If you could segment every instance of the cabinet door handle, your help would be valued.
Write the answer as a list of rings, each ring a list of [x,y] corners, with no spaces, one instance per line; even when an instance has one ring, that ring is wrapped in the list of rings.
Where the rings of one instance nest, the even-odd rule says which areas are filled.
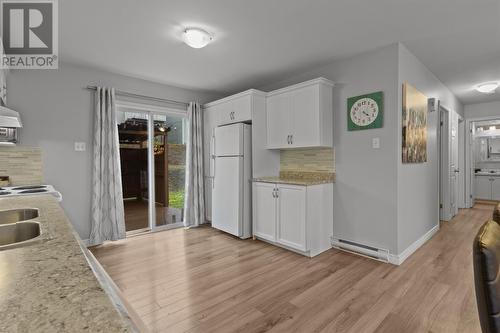
[[[272,194],[273,198],[276,198],[275,194],[275,190],[274,188]]]
[[[290,138],[290,143],[293,144],[293,135],[291,135]]]
[[[276,188],[276,198],[279,198],[279,190],[280,189]]]

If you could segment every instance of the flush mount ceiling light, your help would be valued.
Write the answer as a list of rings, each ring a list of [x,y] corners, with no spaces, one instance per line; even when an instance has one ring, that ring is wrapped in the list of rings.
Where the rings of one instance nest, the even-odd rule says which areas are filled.
[[[212,37],[209,33],[202,29],[198,28],[188,28],[184,31],[183,35],[183,39],[185,43],[189,46],[193,48],[202,48],[212,41]]]
[[[475,89],[479,92],[487,94],[491,94],[495,92],[499,85],[497,82],[488,82],[490,83],[485,83],[478,85]]]

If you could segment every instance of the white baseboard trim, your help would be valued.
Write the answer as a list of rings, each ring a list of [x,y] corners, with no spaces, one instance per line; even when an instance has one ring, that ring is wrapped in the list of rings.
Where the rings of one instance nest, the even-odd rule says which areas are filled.
[[[400,265],[411,255],[416,251],[430,239],[434,236],[433,235],[439,231],[439,224],[435,226],[418,239],[407,248],[403,252],[398,255],[393,254],[389,254],[389,263],[396,265]]]

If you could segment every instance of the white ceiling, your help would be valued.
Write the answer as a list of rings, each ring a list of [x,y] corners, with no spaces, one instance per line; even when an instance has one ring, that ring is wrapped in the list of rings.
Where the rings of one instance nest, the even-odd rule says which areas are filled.
[[[66,0],[59,1],[60,21],[60,61],[87,65],[123,74],[178,86],[223,93],[230,93],[265,85],[310,68],[396,42],[401,41],[445,84],[466,104],[500,99],[500,90],[494,95],[485,95],[473,91],[473,85],[486,81],[500,81],[500,0],[225,0],[178,1],[174,0]],[[192,49],[182,43],[179,36],[186,26],[201,27],[214,34],[214,42],[203,49]]]

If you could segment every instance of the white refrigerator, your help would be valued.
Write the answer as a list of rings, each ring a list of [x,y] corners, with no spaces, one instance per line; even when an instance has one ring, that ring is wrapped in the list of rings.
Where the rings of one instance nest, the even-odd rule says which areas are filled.
[[[215,128],[214,151],[214,167],[213,172],[214,180],[212,192],[212,227],[234,235],[243,239],[251,237],[251,180],[252,176],[251,165],[251,125],[240,123]]]

